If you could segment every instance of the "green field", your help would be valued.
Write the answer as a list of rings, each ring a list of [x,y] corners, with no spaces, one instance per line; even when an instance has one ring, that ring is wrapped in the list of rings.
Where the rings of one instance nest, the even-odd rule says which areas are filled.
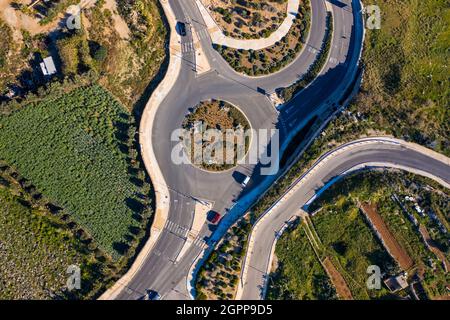
[[[276,256],[278,259],[278,267],[275,273],[271,275],[271,279],[268,289],[267,298],[275,300],[323,300],[336,299],[336,293],[327,274],[316,256],[312,247],[308,241],[304,227],[301,225],[294,229],[285,232],[277,243],[276,252]]]
[[[352,175],[338,182],[325,192],[310,206],[310,211],[320,210],[312,219],[316,231],[325,249],[325,254],[332,258],[337,268],[345,280],[355,299],[385,299],[407,295],[407,291],[393,295],[383,286],[381,290],[369,290],[366,286],[367,275],[366,270],[369,265],[377,265],[385,275],[396,275],[401,271],[376,236],[358,207],[358,203],[369,202],[376,205],[377,210],[392,233],[414,262],[414,267],[408,271],[410,279],[417,273],[422,279],[421,283],[429,299],[447,295],[445,286],[450,279],[433,253],[427,249],[418,231],[407,217],[398,203],[390,197],[395,193],[401,200],[406,195],[413,196],[418,199],[435,198],[437,202],[448,206],[449,197],[446,191],[430,180],[404,173],[386,172],[368,172]],[[274,275],[274,281],[268,297],[286,299],[306,299],[320,294],[320,289],[310,286],[316,276],[313,270],[320,270],[320,265],[305,235],[304,227],[300,226],[292,231],[285,233],[277,244],[276,254],[280,262],[278,270]],[[437,235],[436,224],[427,217],[420,218],[406,204],[405,209],[418,218],[418,222],[426,225],[432,236],[447,257],[449,253],[448,236]],[[420,200],[421,207],[426,209],[435,208],[424,200]],[[437,264],[435,269],[429,264],[430,258]],[[443,223],[448,223],[448,218],[441,216]],[[448,208],[444,205],[440,209]]]
[[[66,93],[68,86],[62,88],[55,84],[53,90],[41,96],[46,98],[32,96],[12,113],[0,117],[0,157],[34,184],[36,188],[73,218],[99,245],[106,252],[116,259],[127,252],[132,242],[136,240],[137,231],[149,216],[149,201],[150,188],[136,158],[137,152],[134,145],[135,128],[130,114],[106,91],[97,85],[82,86]]]
[[[450,8],[447,0],[378,0],[374,1],[363,1],[367,4],[379,4],[382,14],[381,30],[369,30],[366,34],[365,50],[363,58],[365,68],[363,85],[354,110],[363,113],[368,119],[368,127],[380,130],[433,147],[439,152],[450,154],[450,124],[448,120],[450,116],[449,100],[450,92],[449,72],[450,22]]]
[[[368,177],[359,176],[339,182],[314,203],[311,211],[319,208],[323,208],[312,220],[317,232],[327,251],[338,263],[339,270],[345,279],[355,299],[379,298],[389,294],[384,287],[382,291],[368,290],[365,283],[368,276],[366,272],[368,265],[378,265],[384,272],[388,270],[392,272],[396,270],[395,263],[378,240],[358,208],[357,200],[377,200],[377,190],[379,193],[380,185],[377,176],[371,176],[373,181]]]
[[[75,237],[74,233],[64,221],[52,214],[43,206],[39,206],[32,196],[23,190],[19,184],[3,171],[0,178],[0,299],[49,299],[72,298],[85,298],[94,293],[104,284],[106,265],[100,268],[98,255]],[[67,268],[72,265],[79,266],[81,271],[81,290],[69,292],[66,290]]]

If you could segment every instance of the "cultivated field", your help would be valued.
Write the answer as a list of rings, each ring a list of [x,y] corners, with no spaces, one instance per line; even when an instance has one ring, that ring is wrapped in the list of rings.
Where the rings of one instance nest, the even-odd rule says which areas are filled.
[[[112,271],[111,262],[91,240],[81,233],[78,225],[72,221],[68,215],[58,214],[59,209],[41,194],[32,183],[4,163],[0,163],[0,299],[85,299],[95,297],[104,286],[111,280]],[[82,274],[81,289],[69,291],[66,284],[68,275],[67,270],[69,266],[78,266]]]
[[[320,196],[310,207],[311,212],[316,212],[311,219],[312,223],[304,224],[284,234],[277,244],[276,252],[279,264],[269,291],[269,295],[276,298],[291,299],[296,296],[294,293],[309,287],[308,282],[312,280],[312,275],[299,277],[304,262],[314,259],[322,264],[328,275],[340,298],[371,299],[395,299],[412,294],[407,289],[393,294],[384,286],[379,290],[368,289],[366,285],[368,265],[378,265],[385,278],[391,275],[396,275],[402,270],[408,270],[408,282],[413,282],[416,277],[421,281],[414,287],[423,287],[421,299],[435,299],[447,295],[445,287],[448,283],[449,275],[442,266],[442,261],[448,249],[447,240],[440,239],[449,237],[437,228],[436,221],[431,220],[427,214],[421,217],[404,202],[401,206],[393,200],[393,193],[401,200],[407,195],[419,200],[420,206],[429,213],[430,207],[424,200],[434,194],[437,203],[445,203],[448,196],[427,180],[411,175],[388,172],[371,172],[352,175],[338,182]],[[428,234],[424,238],[435,246],[428,249],[420,233],[423,224],[433,231],[433,237]],[[370,203],[377,203],[376,212],[371,205],[363,206],[372,224],[364,216],[360,209],[360,203]],[[383,240],[385,247],[378,239],[370,225],[375,225]],[[409,217],[414,215],[421,227],[416,229]],[[305,252],[305,246],[312,249]],[[395,261],[386,249],[394,256]],[[303,238],[298,236],[304,232]]]
[[[106,91],[97,85],[82,86],[68,92],[70,85],[61,86],[55,84],[52,91],[48,92],[40,98],[31,95],[22,105],[13,104],[8,107],[17,110],[0,118],[0,152],[2,159],[14,167],[25,177],[33,182],[37,189],[75,219],[100,246],[105,251],[116,259],[125,254],[136,240],[139,230],[147,220],[149,213],[149,198],[150,188],[136,158],[137,154],[134,143],[135,128],[130,114]]]

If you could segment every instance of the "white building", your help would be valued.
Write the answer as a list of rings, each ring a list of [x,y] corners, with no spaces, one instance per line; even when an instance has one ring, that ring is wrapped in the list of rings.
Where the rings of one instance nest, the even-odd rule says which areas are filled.
[[[57,71],[53,60],[51,56],[44,58],[42,63],[40,63],[40,65],[42,72],[45,76],[50,76],[56,73],[57,73]]]

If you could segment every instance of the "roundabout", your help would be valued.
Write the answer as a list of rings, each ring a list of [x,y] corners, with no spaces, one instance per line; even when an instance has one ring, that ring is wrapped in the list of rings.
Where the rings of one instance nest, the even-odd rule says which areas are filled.
[[[182,131],[179,138],[183,145],[184,156],[182,160],[186,159],[193,165],[201,169],[212,172],[219,172],[229,170],[244,162],[252,137],[252,133],[250,123],[246,117],[239,108],[225,101],[211,99],[213,100],[203,101],[196,105],[186,117],[182,125]],[[174,157],[174,153],[172,153],[172,160]]]
[[[172,35],[170,46],[171,55],[169,69],[162,88],[158,87],[151,99],[158,102],[147,106],[143,116],[151,119],[140,128],[143,157],[156,191],[156,205],[155,222],[152,228],[151,243],[139,256],[129,276],[119,281],[109,293],[104,295],[120,299],[140,299],[149,288],[159,292],[164,299],[190,299],[192,293],[186,285],[195,269],[196,261],[207,253],[228,226],[251,205],[278,176],[278,170],[269,175],[262,174],[264,167],[261,160],[275,140],[270,139],[263,150],[258,150],[258,163],[239,163],[225,171],[210,172],[189,163],[173,163],[171,156],[180,141],[172,138],[193,108],[203,101],[225,101],[241,110],[255,132],[263,131],[276,132],[280,143],[278,157],[310,119],[317,118],[324,123],[329,112],[341,106],[340,101],[354,81],[358,65],[363,36],[360,2],[347,0],[338,6],[323,0],[311,0],[311,27],[305,46],[293,62],[279,72],[258,78],[251,78],[236,73],[213,47],[212,41],[202,15],[194,0],[161,0],[164,10],[174,15],[175,19],[168,19],[171,26],[178,21],[186,22],[186,36]],[[268,96],[278,88],[289,86],[309,71],[309,66],[318,58],[326,30],[326,17],[329,10],[334,16],[333,41],[327,62],[315,81],[277,111]],[[200,205],[220,213],[223,217],[218,227],[206,222],[198,223]],[[211,67],[210,71],[200,74],[196,61],[196,50],[202,50]],[[242,186],[236,175],[244,175],[251,178],[250,182]],[[159,179],[154,179],[153,170],[160,172]],[[200,41],[194,46],[194,38]],[[259,139],[251,139],[252,145]]]

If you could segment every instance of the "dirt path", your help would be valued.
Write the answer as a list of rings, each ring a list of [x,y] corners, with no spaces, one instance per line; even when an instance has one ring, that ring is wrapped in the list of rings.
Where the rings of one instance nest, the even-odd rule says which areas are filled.
[[[322,264],[327,273],[330,278],[332,283],[335,288],[338,295],[341,299],[348,300],[353,300],[353,297],[350,290],[347,285],[346,281],[345,280],[340,273],[336,268],[332,262],[327,256],[322,262]]]
[[[42,27],[39,23],[39,19],[29,16],[11,7],[12,0],[0,0],[0,18],[3,20],[12,28],[14,40],[20,42],[23,38],[20,29],[28,31],[31,35],[35,35],[41,33],[45,33],[53,30],[58,27],[59,19],[54,19],[56,20]],[[24,4],[28,4],[32,2],[28,0],[22,0],[17,2]]]
[[[420,224],[419,231],[423,238],[426,244],[430,251],[432,251],[443,264],[446,273],[447,272],[449,271],[450,265],[443,252],[438,248],[433,240],[429,234],[428,231],[425,226],[421,225]]]
[[[391,255],[398,263],[401,269],[405,270],[409,270],[414,265],[414,261],[412,259],[390,231],[380,215],[374,206],[368,204],[364,204],[360,206],[362,210],[370,222],[370,223],[375,230],[377,234],[381,239],[383,244],[387,250]]]
[[[131,32],[130,31],[127,24],[123,19],[118,13],[117,8],[117,4],[116,0],[106,0],[106,1],[103,7],[104,9],[108,9],[112,14],[112,18],[114,22],[114,27],[117,32],[122,39],[128,39]]]

